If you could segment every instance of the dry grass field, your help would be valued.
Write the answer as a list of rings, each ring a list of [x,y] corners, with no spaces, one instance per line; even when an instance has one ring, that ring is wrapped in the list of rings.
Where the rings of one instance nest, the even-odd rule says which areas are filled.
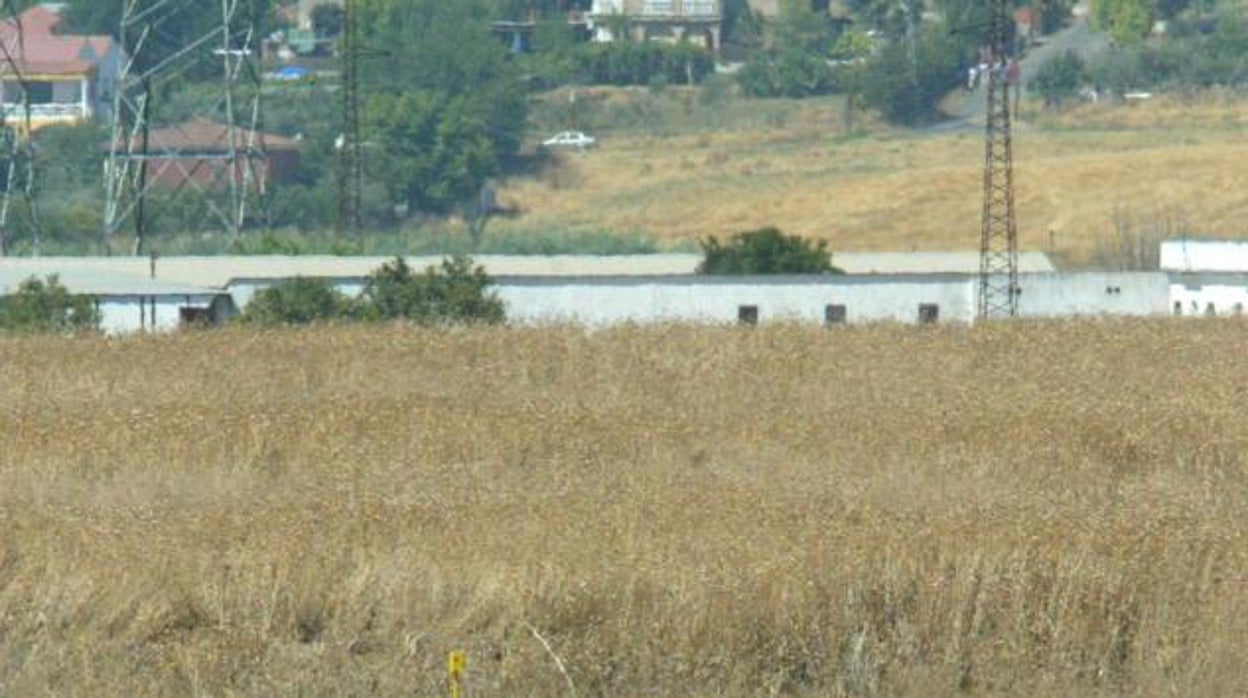
[[[543,177],[516,179],[503,190],[503,197],[528,212],[512,226],[643,232],[673,242],[775,224],[790,232],[831,240],[833,250],[874,251],[974,249],[978,246],[983,139],[975,127],[914,133],[869,124],[862,135],[846,139],[839,99],[781,103],[747,102],[725,106],[691,105],[693,121],[703,112],[701,129],[662,125],[681,118],[680,110],[670,108],[652,125],[595,132],[605,136],[600,150],[584,155],[570,154]],[[1085,106],[1052,115],[1030,107],[1017,127],[1016,176],[1021,242],[1025,249],[1054,250],[1076,265],[1092,257],[1100,240],[1124,217],[1137,226],[1166,225],[1200,236],[1242,236],[1248,201],[1240,182],[1248,178],[1245,132],[1248,127],[1248,99],[1210,92],[1198,98],[1161,98],[1145,104]],[[613,98],[643,105],[657,100],[644,92]],[[751,121],[734,114],[751,106],[768,112]],[[716,121],[715,109],[734,113]]]
[[[0,696],[441,696],[447,651],[467,650],[470,696],[1242,696],[1248,693],[1248,449],[1246,329],[1238,321],[1164,321],[933,328],[637,328],[588,333],[579,330],[332,328],[285,332],[228,331],[126,340],[34,338],[0,340]]]

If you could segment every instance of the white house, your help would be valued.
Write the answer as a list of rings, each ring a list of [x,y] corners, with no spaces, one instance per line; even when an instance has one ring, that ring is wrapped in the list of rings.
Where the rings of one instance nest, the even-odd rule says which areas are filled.
[[[1160,252],[1160,267],[1170,273],[1170,310],[1173,315],[1194,316],[1242,315],[1248,307],[1248,240],[1203,240],[1175,239],[1162,242]]]
[[[44,3],[33,6],[21,13],[16,21],[11,19],[0,22],[0,39],[6,59],[0,62],[0,94],[5,121],[25,130],[27,122],[32,131],[48,125],[83,123],[110,109],[122,60],[121,49],[112,37],[65,34],[60,31],[65,3]]]
[[[594,0],[588,18],[588,25],[594,41],[605,42],[621,40],[643,41],[648,40],[660,40],[673,42],[690,41],[716,52],[721,46],[722,20],[720,0]]]

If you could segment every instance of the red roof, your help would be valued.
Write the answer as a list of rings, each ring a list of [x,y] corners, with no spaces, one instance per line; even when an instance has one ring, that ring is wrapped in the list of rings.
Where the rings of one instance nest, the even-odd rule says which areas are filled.
[[[16,20],[10,19],[0,22],[0,74],[13,74],[14,63],[20,73],[27,75],[62,75],[71,76],[88,74],[115,48],[115,42],[111,36],[63,35],[56,33],[64,18],[57,10],[47,5],[35,5],[20,14]]]
[[[1023,24],[1035,25],[1039,23],[1039,12],[1034,6],[1025,6],[1015,10],[1015,18],[1016,22]]]
[[[226,126],[203,118],[198,117],[182,124],[151,130],[148,135],[148,150],[154,153],[164,150],[187,151],[198,153],[213,153],[229,151],[229,132]],[[258,132],[255,135],[255,145],[270,150],[297,150],[299,146],[298,141],[278,135]],[[245,149],[251,132],[247,129],[237,129],[236,145],[239,150]]]

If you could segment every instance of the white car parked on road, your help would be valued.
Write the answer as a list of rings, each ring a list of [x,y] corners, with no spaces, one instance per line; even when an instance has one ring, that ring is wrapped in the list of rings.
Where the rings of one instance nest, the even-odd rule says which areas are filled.
[[[596,139],[578,131],[564,131],[542,142],[543,147],[552,148],[569,148],[584,149],[596,147],[597,143]]]

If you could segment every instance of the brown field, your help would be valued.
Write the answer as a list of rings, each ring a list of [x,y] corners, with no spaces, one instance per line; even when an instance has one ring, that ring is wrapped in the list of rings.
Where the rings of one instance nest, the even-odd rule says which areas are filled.
[[[258,333],[244,329],[127,340],[34,338],[0,340],[0,696],[442,695],[446,652],[466,649],[471,696],[1244,696],[1248,688],[1248,490],[1245,325],[1228,319],[944,328],[652,328],[587,333],[573,329],[437,331],[353,328]]]
[[[887,129],[871,122],[859,137],[844,138],[842,103],[837,99],[784,102],[737,101],[711,107],[690,101],[689,115],[647,93],[612,97],[638,109],[654,102],[656,125],[613,128],[605,117],[585,127],[604,138],[602,148],[586,155],[569,154],[542,177],[515,179],[504,188],[503,198],[528,212],[512,226],[538,228],[637,231],[668,241],[684,241],[774,224],[787,231],[830,240],[832,250],[869,251],[977,249],[980,222],[983,140],[978,131],[919,133]],[[1016,129],[1016,185],[1022,247],[1055,252],[1075,265],[1088,260],[1111,229],[1125,219],[1137,226],[1167,226],[1173,231],[1208,237],[1243,236],[1248,197],[1240,183],[1248,178],[1245,131],[1248,126],[1248,101],[1224,93],[1209,93],[1186,99],[1170,97],[1143,104],[1087,106],[1050,114],[1030,105]],[[628,113],[622,104],[609,114]]]

